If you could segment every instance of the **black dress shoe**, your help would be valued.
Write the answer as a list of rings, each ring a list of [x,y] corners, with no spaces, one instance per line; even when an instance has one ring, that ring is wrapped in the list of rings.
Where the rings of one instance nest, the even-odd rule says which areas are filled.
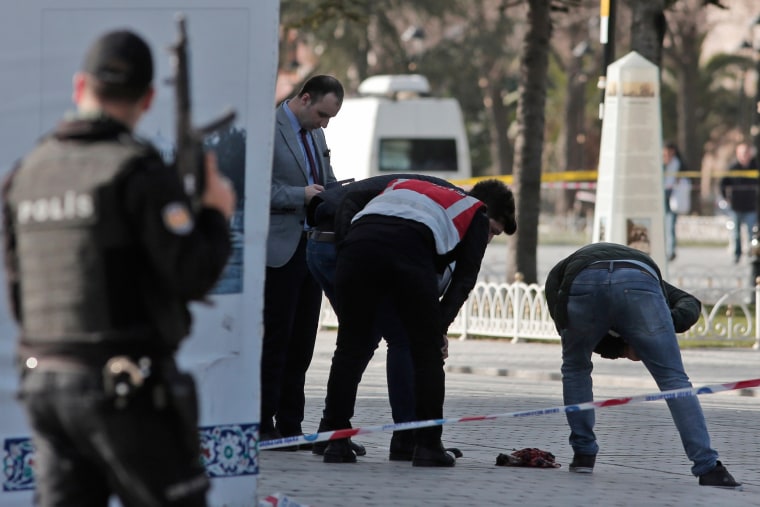
[[[356,455],[352,449],[349,440],[345,439],[330,441],[324,452],[323,459],[324,463],[356,463]]]
[[[406,430],[408,431],[394,431],[390,443],[389,461],[412,461],[414,453],[414,436],[412,431]]]
[[[455,466],[456,460],[454,456],[443,448],[442,443],[434,447],[421,446],[418,443],[415,447],[414,454],[412,460],[412,465],[422,467],[451,467]]]
[[[260,432],[259,439],[261,442],[265,441],[279,439],[283,437],[279,431],[275,429],[267,431]],[[293,452],[298,450],[298,445],[291,445],[293,446],[288,446],[273,448],[265,448],[261,450],[281,451],[288,452]]]
[[[349,444],[352,450],[356,455],[357,456],[364,456],[366,455],[366,451],[365,447],[361,444],[354,442],[349,438]]]
[[[445,451],[451,454],[456,458],[460,458],[464,455],[463,454],[460,449],[456,448],[445,448]]]
[[[298,430],[294,432],[286,431],[282,430],[278,428],[275,430],[284,436],[282,437],[299,436],[297,437],[303,436],[302,431]],[[304,443],[296,444],[296,450],[312,451],[313,444],[309,442]]]
[[[332,442],[328,441],[324,441],[322,442],[317,442],[313,444],[311,450],[314,455],[324,455],[328,445]],[[348,441],[352,451],[354,452],[356,456],[366,456],[366,450],[364,446],[360,444],[354,442],[348,437]]]
[[[328,446],[330,442],[328,441],[324,441],[320,442],[315,442],[312,447],[312,454],[317,455],[323,456],[327,447]]]

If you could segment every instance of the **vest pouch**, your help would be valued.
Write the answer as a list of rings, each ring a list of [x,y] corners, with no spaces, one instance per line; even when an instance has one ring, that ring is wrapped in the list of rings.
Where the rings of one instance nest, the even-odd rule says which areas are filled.
[[[165,385],[168,405],[178,416],[182,438],[185,442],[185,448],[192,452],[198,451],[200,444],[198,430],[198,415],[199,407],[195,380],[191,374],[179,371],[174,362],[170,360],[161,373],[161,384]]]
[[[102,370],[104,394],[107,400],[111,400],[117,409],[123,409],[128,405],[130,400],[134,398],[144,385],[150,374],[151,361],[147,358],[142,358],[136,362],[127,356],[115,356],[108,360]]]

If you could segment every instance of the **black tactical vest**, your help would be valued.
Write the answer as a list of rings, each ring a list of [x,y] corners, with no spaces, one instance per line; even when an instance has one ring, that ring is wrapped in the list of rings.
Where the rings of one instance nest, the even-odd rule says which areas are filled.
[[[117,183],[129,159],[146,155],[148,149],[125,134],[116,139],[94,141],[46,139],[24,160],[14,176],[9,198],[16,234],[16,246],[21,285],[20,289],[22,342],[30,346],[93,344],[138,338],[137,330],[115,327],[110,308],[115,287],[109,287],[105,271],[105,252],[125,247],[133,241],[123,217]]]

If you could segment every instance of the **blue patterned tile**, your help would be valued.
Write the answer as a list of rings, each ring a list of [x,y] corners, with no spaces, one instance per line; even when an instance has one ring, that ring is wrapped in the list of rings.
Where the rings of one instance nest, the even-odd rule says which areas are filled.
[[[226,425],[200,427],[201,451],[202,460],[209,477],[226,477],[258,474],[258,424],[232,424]]]
[[[259,424],[229,424],[223,425],[199,427],[201,447],[201,458],[209,477],[230,477],[248,475],[258,475],[258,434]],[[32,467],[34,449],[30,438],[7,438],[3,443],[3,491],[8,492],[35,489]]]
[[[34,449],[30,438],[9,438],[4,441],[3,446],[3,470],[4,476],[3,487],[3,491],[18,491],[34,489],[34,480],[32,468]]]

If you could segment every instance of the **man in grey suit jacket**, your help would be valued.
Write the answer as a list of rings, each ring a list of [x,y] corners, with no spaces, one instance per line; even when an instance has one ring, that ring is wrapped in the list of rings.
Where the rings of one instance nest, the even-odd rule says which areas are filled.
[[[344,92],[341,83],[331,76],[319,75],[309,79],[295,97],[285,102],[277,109],[271,187],[270,219],[267,249],[264,313],[264,333],[261,367],[261,415],[260,438],[264,440],[302,434],[301,423],[304,417],[304,390],[305,376],[313,354],[321,302],[321,288],[308,269],[305,256],[306,238],[305,214],[308,203],[329,184],[336,181],[330,162],[330,153],[322,130],[341,108]]]

